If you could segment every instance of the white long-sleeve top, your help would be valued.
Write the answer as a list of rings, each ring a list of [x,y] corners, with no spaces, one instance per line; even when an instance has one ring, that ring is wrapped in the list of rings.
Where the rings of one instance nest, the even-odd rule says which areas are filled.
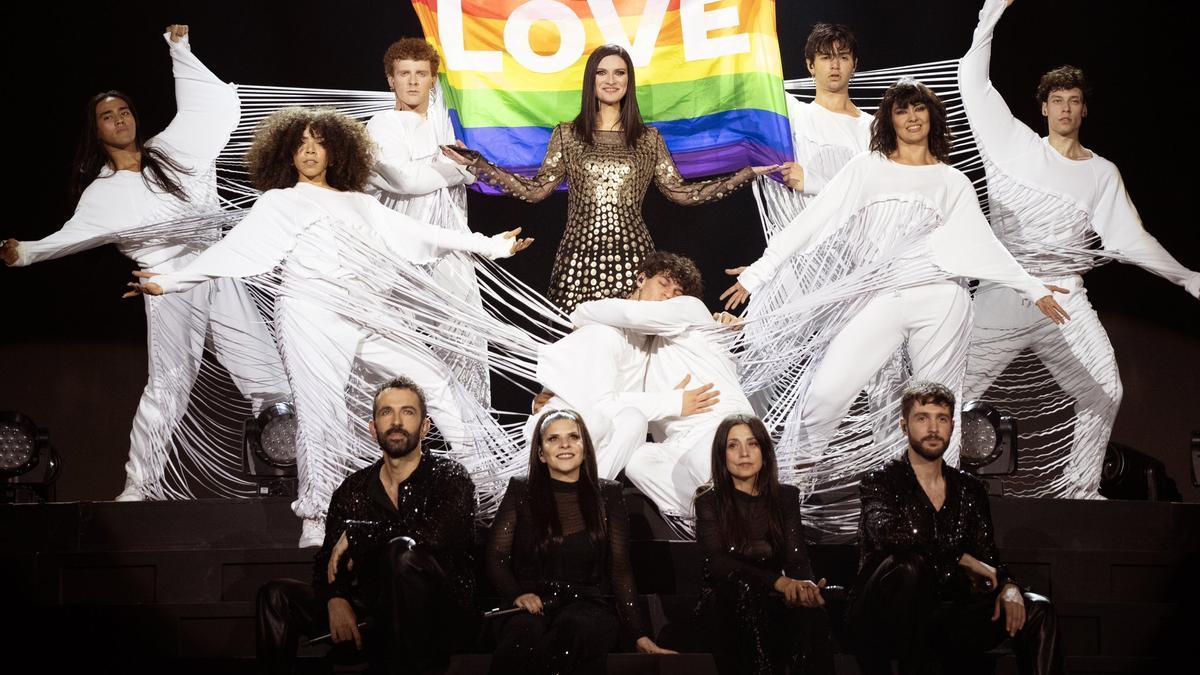
[[[965,110],[985,163],[994,228],[1007,244],[1011,238],[1026,243],[1018,248],[1018,259],[1025,263],[1022,247],[1036,258],[1038,243],[1074,245],[1096,232],[1104,249],[1115,252],[1141,267],[1186,288],[1192,295],[1200,297],[1200,273],[1184,267],[1144,228],[1115,165],[1092,151],[1089,159],[1072,160],[1062,156],[1047,141],[1015,118],[989,78],[991,48],[994,29],[1006,6],[1004,0],[987,0],[980,12],[971,47],[959,63],[960,86]],[[1063,212],[1035,202],[1025,203],[1013,192],[1020,189],[1002,179],[1008,178],[1044,193],[1043,199],[1059,199],[1079,215],[1064,219]]]
[[[445,158],[438,146],[455,143],[454,132],[447,115],[431,108],[426,117],[410,111],[388,110],[376,114],[367,124],[367,130],[378,148],[367,192],[376,196],[384,205],[416,217],[433,208],[424,203],[438,200],[437,192],[472,183],[475,177],[463,167]]]
[[[586,417],[598,415],[611,420],[622,408],[631,407],[638,409],[650,422],[677,415],[682,411],[683,391],[673,389],[673,385],[656,389],[643,389],[647,357],[644,345],[648,340],[641,336],[631,336],[614,327],[592,324],[582,325],[556,342],[541,347],[538,352],[537,375],[539,383]]]
[[[850,159],[869,148],[872,116],[861,112],[858,117],[831,111],[816,103],[803,102],[790,95],[786,96],[789,121],[793,142],[795,160],[804,170],[803,195],[816,195],[841,170]]]
[[[666,301],[643,301],[623,299],[605,299],[581,303],[570,316],[574,324],[585,327],[597,325],[617,328],[632,336],[634,344],[640,336],[654,338],[642,347],[648,357],[642,388],[646,391],[670,390],[686,376],[691,375],[688,389],[710,383],[720,392],[719,401],[709,412],[686,417],[679,416],[682,407],[677,407],[675,414],[661,420],[665,434],[669,435],[676,428],[737,413],[752,414],[753,410],[739,383],[736,365],[727,347],[722,344],[718,336],[719,331],[728,329],[716,322],[702,301],[692,296],[680,296]]]
[[[290,275],[319,281],[352,277],[357,273],[344,268],[337,254],[339,246],[333,229],[311,226],[321,220],[336,220],[357,232],[361,241],[382,253],[396,256],[416,264],[431,263],[454,251],[476,253],[495,259],[511,256],[512,239],[504,239],[502,233],[492,237],[448,230],[420,222],[385,207],[368,195],[358,192],[341,192],[301,182],[292,188],[270,190],[261,195],[244,219],[220,241],[204,251],[183,268],[153,278],[165,293],[183,292],[207,280],[220,277],[246,277],[270,272],[282,261]]]
[[[891,196],[914,196],[924,200],[938,211],[942,222],[929,236],[929,262],[950,277],[961,277],[992,281],[1019,290],[1035,301],[1048,294],[1042,283],[1024,270],[996,238],[981,210],[969,179],[959,171],[942,163],[919,166],[898,164],[875,152],[866,152],[852,159],[787,227],[771,239],[762,257],[747,268],[737,279],[752,294],[762,288],[791,256],[803,253],[846,224],[855,213],[872,201]]]
[[[185,202],[149,186],[139,171],[114,171],[106,165],[84,191],[72,217],[60,230],[40,240],[20,242],[16,265],[27,265],[64,256],[114,241],[122,252],[144,269],[169,270],[178,265],[181,257],[199,251],[207,242],[181,244],[147,243],[120,237],[121,233],[143,226],[219,210],[214,162],[238,123],[241,105],[234,87],[221,81],[190,51],[186,36],[176,43],[164,34],[173,62],[177,113],[166,129],[146,142],[146,146],[158,148],[191,173],[177,176],[190,200]]]

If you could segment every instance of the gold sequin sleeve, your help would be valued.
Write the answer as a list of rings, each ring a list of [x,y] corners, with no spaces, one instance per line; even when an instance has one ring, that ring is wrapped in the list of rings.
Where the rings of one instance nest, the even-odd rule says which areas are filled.
[[[541,166],[535,176],[528,178],[513,173],[499,167],[481,157],[469,168],[480,179],[521,200],[533,203],[541,201],[550,195],[566,176],[566,164],[563,152],[562,133],[562,125],[557,125],[553,131]]]
[[[660,133],[652,127],[647,127],[646,132],[653,135],[655,146],[654,182],[659,191],[671,201],[684,205],[690,205],[719,200],[753,180],[754,174],[750,167],[745,167],[731,176],[697,181],[685,181],[679,173],[672,157]]]

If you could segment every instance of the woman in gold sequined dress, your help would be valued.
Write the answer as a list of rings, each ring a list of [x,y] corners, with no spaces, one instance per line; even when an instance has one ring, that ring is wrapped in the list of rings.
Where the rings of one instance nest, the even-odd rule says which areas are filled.
[[[581,111],[573,122],[560,124],[553,131],[539,172],[530,178],[515,175],[480,157],[473,161],[452,150],[444,150],[449,157],[469,167],[481,179],[522,200],[534,203],[548,197],[565,178],[569,183],[567,225],[555,258],[547,297],[569,314],[581,302],[604,298],[627,296],[634,289],[636,272],[643,257],[655,248],[640,209],[651,180],[668,199],[685,206],[719,200],[761,174],[776,170],[776,166],[746,167],[729,177],[689,182],[682,179],[658,130],[643,123],[636,98],[634,71],[628,53],[617,45],[605,45],[594,50],[585,66]]]

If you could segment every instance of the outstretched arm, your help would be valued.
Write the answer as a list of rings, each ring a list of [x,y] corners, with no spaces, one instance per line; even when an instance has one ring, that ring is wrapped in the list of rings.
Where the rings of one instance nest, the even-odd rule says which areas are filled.
[[[577,326],[600,324],[648,335],[668,336],[677,335],[690,328],[714,323],[711,315],[699,299],[689,296],[682,296],[662,301],[644,301],[612,298],[582,303],[571,315],[572,322]]]
[[[542,164],[537,174],[530,179],[510,172],[479,156],[473,160],[450,149],[443,148],[444,154],[454,161],[469,168],[478,178],[521,200],[529,202],[538,202],[549,196],[566,177],[566,163],[562,135],[562,125],[558,125],[552,132]]]
[[[652,134],[655,145],[655,160],[654,177],[655,185],[661,193],[673,202],[684,205],[700,204],[721,199],[753,180],[758,175],[762,175],[777,170],[779,166],[745,167],[731,176],[705,180],[685,181],[680,174],[660,132],[652,127],[647,127],[645,133]]]
[[[1119,172],[1114,168],[1104,176],[1100,198],[1093,214],[1094,228],[1100,236],[1104,249],[1119,253],[1138,266],[1183,287],[1194,297],[1200,298],[1200,272],[1189,269],[1180,263],[1151,235],[1144,228],[1139,215],[1126,190]]]

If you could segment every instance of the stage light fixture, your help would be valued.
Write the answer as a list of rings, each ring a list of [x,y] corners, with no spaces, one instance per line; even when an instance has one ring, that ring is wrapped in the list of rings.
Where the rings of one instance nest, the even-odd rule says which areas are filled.
[[[0,477],[4,478],[4,489],[1,502],[44,502],[53,498],[53,485],[59,474],[60,460],[49,440],[48,429],[38,427],[31,418],[17,411],[0,411]]]
[[[980,476],[1007,475],[1013,473],[1017,466],[1017,426],[1014,418],[1002,414],[992,406],[980,401],[969,401],[962,406],[961,417],[962,426],[960,458],[963,469]]]
[[[244,470],[258,486],[259,496],[296,496],[296,418],[294,408],[291,403],[276,403],[265,408],[255,417],[246,418],[244,435]]]
[[[1168,476],[1164,465],[1161,461],[1122,444],[1111,442],[1107,446],[1098,493],[1109,499],[1164,501],[1180,501],[1181,496],[1175,483]]]

